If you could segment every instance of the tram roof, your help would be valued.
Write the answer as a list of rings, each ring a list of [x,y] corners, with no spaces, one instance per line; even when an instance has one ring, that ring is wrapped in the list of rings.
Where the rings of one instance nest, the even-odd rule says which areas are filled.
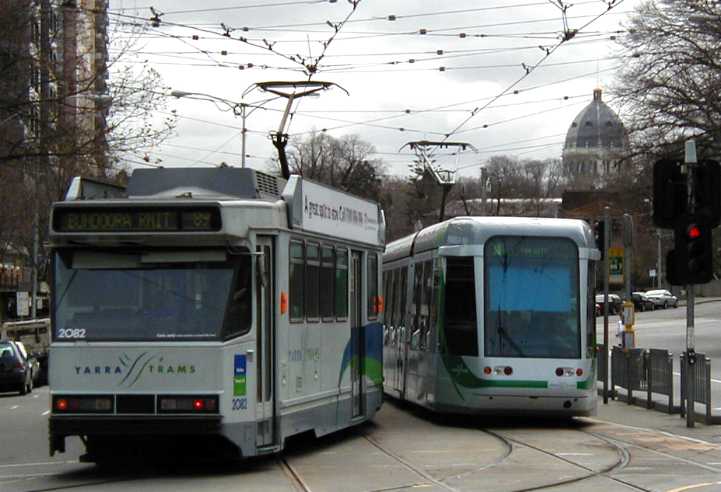
[[[457,217],[425,228],[415,233],[387,244],[384,261],[391,261],[449,245],[473,245],[485,243],[489,238],[500,235],[523,236],[562,237],[572,239],[579,248],[595,248],[595,241],[590,227],[585,221],[573,219],[512,217]]]
[[[124,242],[131,234],[135,240],[143,238],[147,244],[166,241],[171,238],[194,245],[197,241],[222,242],[233,237],[247,237],[250,228],[290,229],[353,241],[379,248],[385,244],[385,218],[379,204],[294,175],[287,180],[248,168],[164,168],[134,170],[126,189],[82,178],[75,178],[63,202],[53,205],[50,235],[54,245],[75,241],[83,234],[91,241]],[[190,220],[201,221],[191,225]]]

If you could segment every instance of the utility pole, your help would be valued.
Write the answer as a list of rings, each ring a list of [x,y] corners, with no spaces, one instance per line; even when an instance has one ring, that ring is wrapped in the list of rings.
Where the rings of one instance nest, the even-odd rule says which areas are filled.
[[[686,358],[686,423],[688,428],[693,428],[695,424],[695,386],[694,388],[696,359],[695,348],[695,321],[694,317],[695,299],[694,284],[687,284],[687,301]],[[685,145],[685,154],[684,165],[687,176],[688,215],[693,215],[695,211],[695,192],[694,179],[695,169],[697,162],[695,140],[688,140]]]
[[[662,245],[662,238],[661,229],[656,228],[657,244],[657,285],[657,289],[661,289],[663,274],[663,268]]]
[[[604,349],[602,355],[604,362],[605,374],[603,380],[603,400],[604,404],[608,404],[608,378],[609,372],[608,368],[609,360],[609,311],[608,306],[609,274],[610,276],[609,265],[608,252],[610,244],[610,236],[612,232],[610,213],[610,207],[605,206],[603,219],[605,232],[604,236],[603,253],[603,281],[604,303],[603,311],[604,321],[604,330],[603,334],[604,344]]]

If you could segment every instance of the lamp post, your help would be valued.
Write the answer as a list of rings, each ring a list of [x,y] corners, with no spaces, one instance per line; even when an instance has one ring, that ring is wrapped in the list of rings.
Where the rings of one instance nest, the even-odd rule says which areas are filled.
[[[246,135],[247,131],[246,124],[246,119],[254,110],[262,108],[263,104],[275,99],[275,97],[253,103],[237,102],[226,99],[216,96],[204,93],[192,92],[174,90],[169,94],[177,99],[184,98],[200,100],[205,100],[213,102],[219,102],[225,104],[236,116],[240,116],[242,124],[241,135],[241,167],[245,168],[246,158]],[[249,112],[247,108],[251,108]]]

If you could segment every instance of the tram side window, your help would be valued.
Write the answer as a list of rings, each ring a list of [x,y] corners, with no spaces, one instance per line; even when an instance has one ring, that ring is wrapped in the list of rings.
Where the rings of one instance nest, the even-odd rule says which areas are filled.
[[[367,314],[369,319],[376,319],[379,314],[379,308],[380,304],[379,300],[378,283],[378,257],[376,253],[369,253],[367,263],[368,292],[367,295]]]
[[[430,306],[432,302],[431,297],[432,286],[433,264],[431,260],[424,262],[424,270],[422,286],[422,298],[420,312],[420,349],[428,349],[429,342],[430,322]]]
[[[304,301],[303,297],[304,291],[304,262],[303,245],[301,242],[291,241],[290,246],[290,321],[302,321],[304,314]]]
[[[445,314],[446,352],[453,355],[478,356],[478,338],[474,265],[474,257],[447,257],[447,266],[445,300],[444,310]]]
[[[314,243],[308,243],[306,246],[305,297],[305,312],[307,320],[317,320],[319,317],[319,286],[320,264],[320,256],[319,245]]]
[[[441,270],[442,264],[440,259],[436,258],[433,263],[434,267],[433,269],[432,286],[430,297],[429,333],[429,340],[437,339],[436,328],[437,330],[438,308],[438,294],[440,286]]]
[[[335,291],[335,314],[338,320],[346,319],[348,315],[348,250],[344,248],[336,249]]]
[[[333,309],[334,299],[333,297],[334,289],[335,257],[333,248],[328,246],[323,246],[321,249],[320,287],[320,316],[325,320],[331,320],[334,315]]]
[[[396,287],[398,289],[397,294],[399,301],[396,305],[396,309],[394,318],[398,327],[406,328],[406,314],[407,292],[407,284],[408,268],[404,266],[400,271],[400,277]]]
[[[411,309],[412,320],[410,320],[412,326],[411,333],[411,349],[417,349],[420,341],[420,328],[421,322],[420,318],[421,310],[421,304],[423,273],[423,263],[416,263],[414,271],[413,294],[413,303]]]

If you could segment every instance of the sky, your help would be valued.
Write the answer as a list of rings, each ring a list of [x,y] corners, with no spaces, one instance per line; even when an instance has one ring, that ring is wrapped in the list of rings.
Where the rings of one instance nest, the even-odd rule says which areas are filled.
[[[639,0],[414,0],[258,0],[110,0],[111,56],[118,54],[118,46],[132,38],[132,49],[125,50],[120,62],[157,69],[168,89],[167,107],[157,115],[159,119],[174,111],[179,119],[174,134],[157,147],[145,149],[149,163],[164,166],[240,166],[243,119],[230,110],[233,103],[246,103],[246,166],[267,170],[276,154],[268,135],[279,128],[287,100],[262,91],[256,84],[268,81],[309,81],[308,66],[318,65],[309,80],[334,84],[317,95],[295,99],[285,131],[293,141],[323,130],[335,138],[354,134],[374,146],[376,153],[369,158],[381,159],[387,174],[407,175],[415,155],[405,144],[415,141],[460,142],[472,144],[459,154],[455,148],[434,147],[436,164],[464,176],[477,176],[481,167],[491,155],[510,155],[522,159],[560,158],[567,129],[574,118],[591,100],[594,87],[604,88],[604,100],[624,118],[608,90],[614,84],[615,71],[630,57],[616,42]],[[179,98],[170,96],[170,91],[204,94]],[[144,162],[130,157],[131,167]]]

